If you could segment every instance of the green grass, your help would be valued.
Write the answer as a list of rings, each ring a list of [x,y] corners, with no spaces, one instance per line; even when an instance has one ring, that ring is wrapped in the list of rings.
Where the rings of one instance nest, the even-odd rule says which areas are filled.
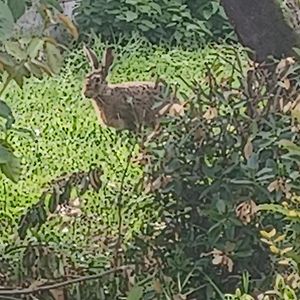
[[[62,173],[88,169],[91,164],[101,165],[104,171],[102,178],[103,186],[99,194],[91,193],[82,197],[82,217],[67,219],[57,216],[45,224],[38,233],[32,232],[29,238],[34,241],[51,241],[68,249],[74,254],[74,260],[80,261],[80,257],[85,256],[85,261],[94,260],[97,255],[101,258],[104,250],[94,241],[103,236],[115,236],[118,229],[118,216],[117,197],[120,190],[122,176],[133,141],[126,132],[118,133],[111,129],[103,128],[99,125],[90,103],[82,98],[81,92],[84,75],[88,68],[81,50],[73,50],[67,57],[63,72],[55,78],[46,78],[42,80],[28,79],[21,90],[13,83],[8,88],[4,98],[12,108],[16,118],[16,127],[25,127],[34,131],[37,136],[35,140],[27,134],[11,134],[10,138],[16,150],[16,154],[22,157],[23,169],[22,178],[18,184],[13,184],[5,178],[1,176],[0,191],[1,196],[0,204],[2,233],[0,237],[0,243],[11,243],[15,241],[17,221],[21,214],[31,205],[37,201],[45,184]],[[188,99],[188,87],[178,79],[179,74],[187,81],[195,80],[205,81],[205,63],[213,61],[221,54],[229,60],[233,60],[232,50],[219,46],[209,46],[196,52],[189,52],[178,49],[170,51],[160,48],[143,48],[143,44],[133,43],[124,48],[117,48],[122,55],[117,60],[110,79],[113,83],[131,80],[150,80],[149,70],[151,69],[172,84],[179,84],[181,93]],[[136,166],[130,165],[125,181],[122,207],[123,229],[128,242],[133,234],[141,234],[146,225],[159,219],[157,205],[151,196],[145,194],[136,187],[143,174],[143,170]],[[226,60],[219,59],[217,66],[223,70],[220,76],[230,76]],[[98,53],[102,53],[102,45],[96,43],[95,48]]]

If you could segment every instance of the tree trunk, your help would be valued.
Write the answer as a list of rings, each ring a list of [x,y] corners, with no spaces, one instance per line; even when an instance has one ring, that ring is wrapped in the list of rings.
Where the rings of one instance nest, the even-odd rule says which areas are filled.
[[[221,0],[221,2],[227,15],[237,34],[241,44],[249,48],[254,51],[253,59],[259,62],[266,61],[269,55],[278,58],[285,57],[293,55],[292,47],[296,46],[297,40],[297,36],[291,27],[288,26],[284,19],[282,11],[276,2],[276,0]]]

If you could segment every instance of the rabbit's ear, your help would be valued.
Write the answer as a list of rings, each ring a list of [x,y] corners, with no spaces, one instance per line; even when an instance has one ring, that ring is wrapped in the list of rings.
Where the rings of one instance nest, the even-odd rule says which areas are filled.
[[[105,75],[107,76],[109,69],[111,66],[113,62],[114,58],[113,53],[113,49],[110,47],[106,49],[103,56],[103,66],[105,71]]]
[[[89,61],[90,65],[93,69],[98,69],[99,67],[99,62],[97,57],[94,51],[84,45],[83,49],[86,57],[87,57],[88,61]]]

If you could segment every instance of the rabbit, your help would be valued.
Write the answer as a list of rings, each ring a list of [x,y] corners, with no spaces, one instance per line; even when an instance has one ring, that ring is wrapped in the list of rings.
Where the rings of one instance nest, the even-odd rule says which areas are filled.
[[[91,99],[100,123],[118,130],[128,129],[127,130],[137,131],[144,126],[150,126],[154,129],[158,124],[158,120],[159,116],[164,114],[172,103],[179,103],[176,95],[164,97],[166,87],[159,82],[143,81],[137,81],[114,84],[108,84],[107,79],[109,71],[114,59],[113,55],[112,48],[107,48],[103,56],[103,63],[99,62],[95,53],[84,45],[84,52],[92,68],[91,73],[87,74],[84,82],[83,93],[85,97]]]

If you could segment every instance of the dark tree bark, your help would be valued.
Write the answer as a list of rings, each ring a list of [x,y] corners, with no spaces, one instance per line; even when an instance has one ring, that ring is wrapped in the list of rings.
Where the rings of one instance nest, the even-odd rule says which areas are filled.
[[[284,19],[283,14],[280,8],[276,3],[276,0],[221,0],[221,2],[227,15],[237,34],[241,44],[249,48],[254,51],[254,55],[253,59],[259,62],[266,61],[268,56],[273,56],[277,58],[285,57],[294,54],[292,49],[297,43],[297,37],[295,32],[287,24]]]

